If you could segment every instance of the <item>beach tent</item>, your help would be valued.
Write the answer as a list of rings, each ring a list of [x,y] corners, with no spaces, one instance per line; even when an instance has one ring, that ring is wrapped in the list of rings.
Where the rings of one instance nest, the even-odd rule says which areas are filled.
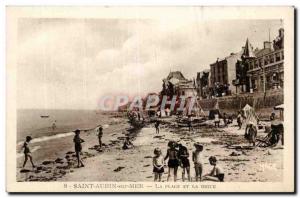
[[[282,105],[278,105],[274,107],[274,110],[284,110],[284,104],[280,104]]]
[[[252,124],[255,126],[257,126],[257,116],[255,112],[254,108],[247,104],[246,104],[244,108],[243,109],[244,114],[245,118],[245,122],[247,125],[251,123]]]
[[[167,115],[166,116],[166,111],[164,110],[160,110],[160,117],[166,117]]]
[[[201,106],[198,100],[194,101],[193,107],[192,107],[190,112],[189,110],[191,99],[191,97],[189,97],[188,99],[187,97],[187,102],[186,106],[183,111],[183,115],[189,116],[187,115],[193,114],[197,117],[205,117],[205,114],[202,107]]]
[[[215,115],[218,114],[220,118],[220,113],[219,109],[213,109],[209,111],[209,116],[208,116],[210,120],[215,119]]]
[[[282,105],[278,105],[274,107],[274,110],[279,110],[280,112],[280,120],[283,120],[283,114],[284,108],[284,104],[280,104]]]

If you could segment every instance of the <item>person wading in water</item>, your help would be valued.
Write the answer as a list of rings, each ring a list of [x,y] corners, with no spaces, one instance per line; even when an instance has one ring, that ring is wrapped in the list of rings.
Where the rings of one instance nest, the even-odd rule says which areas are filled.
[[[23,145],[24,151],[25,160],[24,158],[23,168],[24,168],[28,160],[28,158],[29,158],[33,168],[35,168],[35,166],[32,159],[31,150],[30,152],[29,144],[32,139],[32,137],[30,136],[28,136],[27,135],[26,140]]]

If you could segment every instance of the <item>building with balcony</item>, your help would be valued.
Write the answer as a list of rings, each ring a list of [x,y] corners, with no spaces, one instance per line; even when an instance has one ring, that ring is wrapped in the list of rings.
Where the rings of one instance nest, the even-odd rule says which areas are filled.
[[[256,53],[256,58],[252,59],[248,61],[248,69],[247,74],[249,81],[249,87],[250,91],[258,91],[265,92],[272,89],[282,89],[284,85],[284,50],[283,45],[284,35],[284,31],[282,28],[279,30],[279,34],[273,42],[273,49],[271,49],[271,42],[264,42],[264,49],[268,49],[263,52],[261,51]]]

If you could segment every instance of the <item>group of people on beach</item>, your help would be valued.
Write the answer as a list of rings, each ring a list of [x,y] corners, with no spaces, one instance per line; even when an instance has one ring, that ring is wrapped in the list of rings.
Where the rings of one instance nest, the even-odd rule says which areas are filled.
[[[228,127],[228,123],[229,124],[233,123],[233,117],[232,115],[228,115],[225,113],[224,112],[222,116],[219,115],[219,113],[216,113],[214,116],[214,121],[215,127],[218,127],[219,129],[221,120],[222,118],[224,126],[224,127]],[[221,119],[219,118],[221,117]]]
[[[84,141],[84,140],[80,138],[80,131],[79,129],[75,129],[77,130],[73,131],[75,134],[73,139],[75,151],[75,153],[77,160],[77,167],[84,167],[84,164],[80,156],[82,149],[82,144]],[[37,167],[34,165],[32,155],[29,146],[30,141],[31,143],[32,137],[27,135],[24,143],[22,147],[24,149],[23,154],[24,152],[24,162],[22,167],[24,168],[29,158],[33,168]],[[102,145],[103,128],[101,125],[96,128],[99,144],[99,146],[101,149]]]
[[[257,122],[256,124],[252,122],[247,122],[246,125],[245,129],[245,133],[244,137],[248,140],[251,145],[255,146],[256,139],[257,135],[257,131],[256,126],[258,125],[259,121],[258,116],[257,118]],[[242,127],[243,123],[244,122],[246,118],[242,111],[238,111],[237,114],[236,118],[238,129],[239,131]],[[227,116],[226,112],[225,114],[224,112],[221,118],[223,119],[223,121],[224,127],[228,127],[228,124],[232,124],[233,122],[233,116]],[[214,121],[215,127],[219,128],[220,126],[220,117],[219,113],[218,113],[214,115]]]
[[[181,144],[174,141],[168,141],[168,148],[167,153],[165,157],[163,157],[162,152],[160,148],[155,148],[154,150],[153,165],[154,181],[162,181],[162,176],[164,172],[165,161],[168,159],[167,165],[168,167],[168,174],[167,181],[169,181],[172,173],[175,183],[177,180],[177,174],[179,165],[182,169],[182,181],[185,182],[185,176],[187,173],[188,181],[192,181],[190,170],[190,166],[189,153],[187,148]],[[224,181],[224,173],[221,167],[217,163],[217,158],[214,156],[210,156],[208,160],[210,164],[214,167],[209,173],[202,176],[203,170],[204,159],[203,154],[203,146],[198,142],[194,144],[195,149],[192,154],[192,159],[194,164],[195,172],[195,181],[202,181],[206,180],[222,182]]]
[[[75,148],[75,152],[77,160],[77,167],[84,167],[83,161],[82,161],[80,156],[82,149],[82,143],[85,142],[84,140],[80,138],[80,131],[81,130],[77,129],[73,132],[75,132],[75,135],[73,139],[74,144]],[[100,125],[96,127],[97,134],[99,146],[100,150],[102,147],[102,143],[103,129],[104,128]]]
[[[75,133],[73,140],[75,151],[75,155],[77,159],[77,167],[84,167],[84,164],[82,160],[80,155],[82,151],[82,143],[86,142],[80,137],[80,132],[82,132],[78,129],[74,130],[76,131],[72,131]],[[29,159],[31,163],[33,168],[35,168],[35,164],[34,166],[32,155],[29,146],[29,144],[32,139],[32,137],[31,136],[27,136],[25,141],[22,147],[24,150],[23,152],[25,157],[24,160],[23,167],[22,165],[23,169],[27,163],[28,159]],[[99,146],[98,147],[100,151],[103,145],[102,139],[103,135],[103,128],[100,124],[99,126],[97,126],[95,130],[96,130],[98,139]],[[123,150],[129,149],[134,147],[129,137],[126,137],[122,147]]]

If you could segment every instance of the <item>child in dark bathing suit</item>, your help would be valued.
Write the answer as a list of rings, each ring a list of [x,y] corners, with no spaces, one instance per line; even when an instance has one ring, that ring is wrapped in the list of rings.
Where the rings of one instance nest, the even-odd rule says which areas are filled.
[[[156,132],[156,134],[159,134],[159,123],[160,125],[159,120],[157,120],[155,124]]]
[[[167,154],[164,159],[165,160],[169,158],[168,165],[168,176],[167,181],[169,181],[171,174],[171,170],[173,170],[174,182],[176,182],[177,178],[177,172],[179,164],[178,155],[178,150],[176,150],[176,142],[172,141],[171,140],[168,144],[169,148],[167,151]]]
[[[75,137],[74,135],[73,141],[75,146],[75,150],[76,156],[78,163],[78,167],[77,165],[78,169],[80,166],[83,167],[84,167],[84,165],[81,159],[80,158],[80,154],[82,150],[82,145],[80,144],[84,142],[83,138],[82,140],[79,135],[80,135],[80,130],[78,129],[74,131],[75,133]]]
[[[180,165],[182,168],[182,180],[184,183],[185,179],[185,170],[187,173],[188,177],[188,181],[191,181],[190,172],[190,165],[189,158],[188,160],[189,154],[187,148],[181,144],[177,145],[179,146],[178,157],[180,161]]]
[[[102,147],[102,141],[103,131],[103,127],[100,125],[97,130],[98,132],[97,136],[98,134],[98,139],[100,150]]]
[[[29,147],[29,143],[32,139],[31,136],[27,136],[23,146],[24,150],[24,154],[25,158],[24,160],[23,167],[24,168],[27,162],[28,158],[29,158],[33,168],[35,168],[35,166],[33,162],[31,153]]]

